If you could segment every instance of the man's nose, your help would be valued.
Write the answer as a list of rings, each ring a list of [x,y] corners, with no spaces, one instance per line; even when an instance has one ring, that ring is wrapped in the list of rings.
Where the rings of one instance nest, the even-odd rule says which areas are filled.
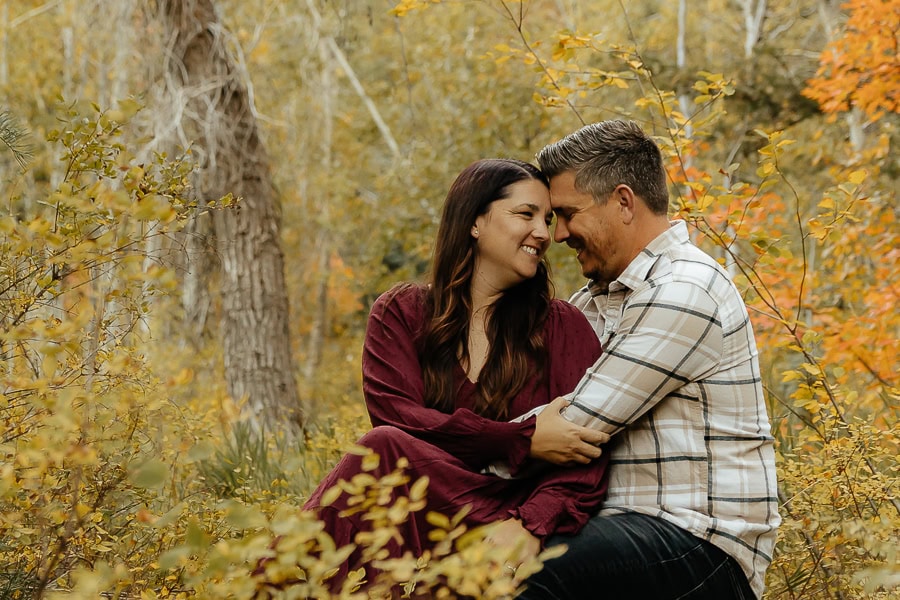
[[[554,241],[558,243],[564,242],[569,236],[569,232],[563,219],[557,218],[554,231]]]

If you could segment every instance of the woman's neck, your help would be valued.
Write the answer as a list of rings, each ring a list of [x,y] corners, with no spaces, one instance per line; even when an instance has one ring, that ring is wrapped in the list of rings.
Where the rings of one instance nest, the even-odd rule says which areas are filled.
[[[502,296],[503,290],[490,285],[485,279],[476,275],[472,280],[470,286],[470,295],[472,314],[472,318],[475,319],[477,315],[481,315]]]
[[[489,308],[502,296],[502,291],[482,284],[486,282],[481,281],[482,285],[474,278],[470,287],[471,303],[471,313],[469,319],[468,346],[467,351],[469,360],[464,362],[463,366],[469,379],[474,382],[478,381],[482,369],[487,360],[490,349],[490,341],[487,336],[487,320],[490,313]]]

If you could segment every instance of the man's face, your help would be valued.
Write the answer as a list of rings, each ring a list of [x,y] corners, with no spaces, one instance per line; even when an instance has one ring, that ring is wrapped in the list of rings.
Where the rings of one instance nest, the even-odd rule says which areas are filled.
[[[608,284],[620,275],[629,262],[625,260],[624,227],[622,221],[620,205],[615,192],[605,199],[603,204],[596,203],[591,195],[575,190],[575,174],[571,170],[552,178],[550,185],[551,205],[556,217],[554,236],[555,242],[563,242],[577,251],[577,257],[585,277],[603,284]]]

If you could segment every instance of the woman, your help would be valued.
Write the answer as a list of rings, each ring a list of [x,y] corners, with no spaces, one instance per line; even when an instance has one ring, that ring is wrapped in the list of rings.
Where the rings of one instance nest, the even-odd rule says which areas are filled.
[[[471,164],[455,179],[446,199],[436,241],[430,280],[426,285],[402,284],[382,295],[371,309],[363,352],[363,387],[369,415],[375,427],[358,442],[381,456],[376,477],[393,470],[399,458],[408,458],[410,483],[428,475],[427,508],[412,514],[403,531],[403,545],[390,548],[397,556],[408,550],[417,556],[430,547],[425,516],[430,510],[452,517],[467,505],[471,508],[464,521],[471,527],[504,520],[516,521],[540,541],[553,533],[575,533],[599,506],[605,491],[606,455],[588,465],[534,471],[534,475],[508,480],[483,472],[493,461],[505,461],[514,475],[527,465],[535,417],[516,422],[511,420],[572,390],[584,372],[600,355],[599,341],[583,315],[571,305],[554,299],[544,255],[550,243],[551,212],[547,179],[532,165],[517,160],[487,159]],[[318,512],[338,547],[354,542],[354,534],[366,527],[360,515],[340,516],[347,506],[343,499],[322,507],[322,495],[340,480],[348,480],[361,471],[361,456],[350,454],[322,481],[305,506]],[[350,558],[348,568],[357,568],[358,553]]]

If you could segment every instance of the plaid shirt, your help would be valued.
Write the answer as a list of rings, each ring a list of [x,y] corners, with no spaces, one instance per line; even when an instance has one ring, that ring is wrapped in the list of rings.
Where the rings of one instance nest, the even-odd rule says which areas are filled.
[[[610,286],[608,292],[592,284],[575,293],[570,301],[584,312],[603,343],[603,354],[568,397],[574,403],[565,410],[568,420],[614,434],[609,444],[611,474],[609,495],[600,514],[635,512],[658,516],[721,548],[739,562],[758,597],[763,593],[765,570],[770,563],[779,523],[773,443],[760,378],[757,350],[748,314],[740,294],[720,265],[690,242],[685,222],[675,220],[669,230],[652,241]]]

